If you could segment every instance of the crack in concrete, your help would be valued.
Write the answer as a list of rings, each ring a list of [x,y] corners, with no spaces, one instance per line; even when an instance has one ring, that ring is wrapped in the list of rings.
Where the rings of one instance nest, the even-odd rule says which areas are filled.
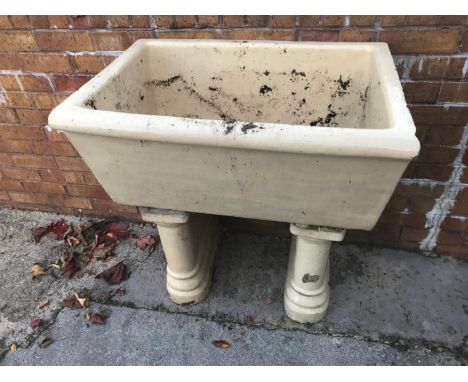
[[[345,338],[368,342],[374,344],[387,345],[398,351],[403,352],[417,350],[427,350],[438,353],[447,353],[451,355],[463,365],[468,365],[468,334],[464,339],[460,345],[452,348],[443,343],[422,338],[413,338],[409,339],[395,335],[380,335],[376,338],[354,332],[334,332],[330,329],[318,330],[310,325],[305,325],[307,329],[302,328],[284,327],[280,324],[264,321],[247,325],[242,321],[235,319],[226,314],[200,314],[187,312],[175,311],[162,304],[159,304],[152,307],[139,306],[132,302],[120,302],[115,300],[93,299],[90,298],[91,301],[102,305],[157,312],[160,312],[196,318],[224,325],[235,325],[243,327],[271,330],[280,330],[303,333],[311,335],[324,335],[339,338]]]

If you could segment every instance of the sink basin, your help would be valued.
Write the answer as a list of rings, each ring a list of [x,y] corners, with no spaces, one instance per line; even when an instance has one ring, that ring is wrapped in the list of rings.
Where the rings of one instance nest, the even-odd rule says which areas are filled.
[[[196,40],[139,40],[111,64],[51,112],[48,125],[65,133],[104,188],[115,202],[143,207],[143,218],[157,223],[168,261],[168,289],[175,302],[199,301],[207,294],[211,252],[215,253],[217,232],[215,214],[287,222],[292,223],[293,241],[291,259],[303,256],[317,258],[316,250],[326,253],[319,266],[292,260],[290,270],[302,263],[298,276],[288,275],[288,280],[299,277],[293,293],[311,298],[312,288],[321,299],[320,309],[306,305],[301,313],[286,310],[289,316],[300,321],[313,322],[323,317],[328,299],[326,280],[328,265],[328,246],[331,240],[341,240],[345,229],[372,230],[408,163],[420,151],[414,125],[406,104],[388,47],[385,43],[333,43]],[[296,242],[297,238],[324,244],[323,248],[310,248]],[[182,284],[189,279],[193,283],[185,290]],[[191,244],[186,248],[181,244],[182,239]],[[191,256],[193,261],[187,266],[186,259]],[[302,304],[291,297],[291,304]],[[169,261],[172,252],[177,260]]]

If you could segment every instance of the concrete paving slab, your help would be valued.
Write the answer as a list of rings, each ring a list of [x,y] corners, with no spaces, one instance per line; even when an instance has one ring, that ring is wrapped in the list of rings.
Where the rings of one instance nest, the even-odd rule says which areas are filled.
[[[468,263],[451,258],[429,258],[418,254],[395,250],[363,248],[350,245],[337,244],[332,247],[331,260],[331,302],[327,318],[319,324],[305,325],[292,322],[284,315],[282,298],[290,239],[234,233],[226,234],[218,252],[215,267],[213,288],[208,298],[200,304],[179,306],[169,300],[165,287],[165,260],[160,245],[151,256],[136,248],[134,239],[125,240],[117,248],[115,258],[105,263],[99,262],[89,266],[89,273],[80,278],[65,279],[57,272],[57,279],[49,275],[37,281],[31,281],[30,269],[34,262],[46,262],[59,256],[64,244],[45,237],[38,245],[33,242],[31,232],[33,228],[47,225],[61,217],[55,214],[5,209],[0,209],[0,237],[6,237],[0,244],[0,351],[13,342],[24,348],[28,347],[39,335],[30,328],[30,320],[43,317],[54,327],[55,316],[61,312],[63,299],[70,296],[76,291],[87,291],[93,300],[115,308],[124,307],[134,310],[158,311],[162,314],[178,313],[194,319],[203,319],[220,324],[241,326],[248,315],[253,317],[255,325],[266,330],[281,330],[362,340],[372,343],[388,344],[402,351],[436,350],[446,352],[459,360],[468,355]],[[122,260],[127,263],[131,274],[130,279],[119,285],[127,290],[126,296],[109,298],[110,292],[116,288],[94,278],[95,274]],[[132,225],[129,229],[139,236],[155,232],[150,224],[142,226]],[[47,297],[50,304],[41,310],[37,309],[37,303]],[[64,216],[68,221],[79,222],[85,220],[76,217]]]

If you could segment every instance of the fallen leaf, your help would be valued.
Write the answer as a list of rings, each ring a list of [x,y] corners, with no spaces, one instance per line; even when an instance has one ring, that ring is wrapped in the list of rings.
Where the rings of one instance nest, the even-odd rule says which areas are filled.
[[[80,255],[78,252],[74,252],[68,259],[65,263],[63,267],[62,274],[63,272],[64,277],[69,278],[71,278],[76,272],[80,270],[79,262],[78,259]]]
[[[130,236],[130,233],[126,225],[122,223],[116,223],[112,222],[108,227],[105,232],[105,236],[119,239],[120,238],[125,238]]]
[[[216,341],[212,341],[212,343],[215,347],[225,349],[230,347],[231,345],[227,341],[223,340],[214,340]]]
[[[254,322],[254,318],[250,315],[246,315],[248,316],[245,316],[244,322],[247,327],[248,327],[252,326]]]
[[[264,304],[268,305],[272,304],[273,300],[272,302],[272,299],[268,298],[264,300]]]
[[[64,307],[66,307],[72,309],[81,309],[82,307],[82,306],[76,297],[69,297],[71,298],[64,299],[63,302]]]
[[[93,313],[90,317],[89,319],[92,324],[102,325],[106,323],[106,321],[109,316],[101,313]]]
[[[17,347],[16,343],[12,343],[9,348],[11,352],[15,352],[17,349]]]
[[[75,295],[76,299],[83,308],[86,308],[88,306],[89,302],[89,301],[88,297],[81,298],[75,291]]]
[[[100,273],[95,277],[98,279],[104,279],[108,283],[112,285],[118,284],[123,281],[129,278],[126,265],[122,261]]]
[[[33,319],[31,322],[31,328],[34,330],[41,327],[43,325],[44,321],[41,319]]]
[[[47,273],[45,269],[43,268],[41,264],[40,264],[37,263],[32,266],[31,274],[33,279],[39,276],[46,275]]]
[[[89,225],[81,227],[81,230],[82,236],[84,240],[87,244],[92,243],[95,239],[97,237],[104,233],[107,228],[109,227],[112,222],[112,220],[107,219],[101,221],[95,222]]]
[[[44,338],[39,344],[40,349],[41,348],[45,348],[52,344],[54,341],[49,337]]]
[[[98,259],[100,260],[104,260],[112,255],[111,254],[111,253],[115,245],[115,243],[101,243],[94,247],[94,248],[91,253]]]
[[[47,300],[42,300],[38,303],[37,307],[38,309],[42,309],[43,308],[49,304],[49,301]]]
[[[146,235],[148,236],[143,236],[138,238],[136,241],[136,245],[139,249],[143,250],[147,247],[149,247],[149,253],[153,252],[155,248],[157,243],[159,242],[159,238],[157,238],[153,235]]]
[[[47,235],[51,237],[56,240],[63,240],[67,233],[71,232],[71,224],[62,219],[57,222],[53,223],[46,227],[40,227],[33,229],[32,233],[36,242],[39,242],[43,236]]]

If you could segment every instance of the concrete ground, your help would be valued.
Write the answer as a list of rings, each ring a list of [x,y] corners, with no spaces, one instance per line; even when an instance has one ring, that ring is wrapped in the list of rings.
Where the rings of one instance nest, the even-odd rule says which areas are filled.
[[[468,263],[452,258],[431,258],[403,251],[363,248],[351,245],[334,244],[331,255],[331,292],[329,312],[324,321],[314,325],[301,325],[290,320],[284,315],[282,294],[286,271],[289,239],[237,233],[226,233],[216,260],[213,286],[208,299],[197,305],[176,305],[169,300],[165,288],[165,260],[160,245],[151,255],[135,247],[135,239],[129,238],[118,245],[114,258],[105,263],[100,262],[87,266],[89,271],[80,278],[64,279],[59,273],[31,281],[31,266],[37,262],[46,263],[59,257],[65,244],[45,237],[37,245],[33,242],[31,230],[58,220],[61,216],[48,213],[0,209],[0,364],[5,365],[459,365],[468,363]],[[109,318],[104,325],[91,325],[84,317],[84,310],[63,308],[62,300],[75,292],[87,293],[90,297],[92,311],[107,310]],[[109,296],[117,288],[95,278],[94,274],[122,260],[127,264],[131,274],[128,280],[119,285],[127,291],[123,296]],[[138,236],[155,232],[151,225],[133,225],[129,229]],[[31,319],[46,319],[46,323],[41,329],[31,330]],[[225,340],[231,344],[231,348],[221,349],[212,345],[213,340]],[[48,336],[55,342],[43,349],[38,345]],[[87,220],[65,215],[66,220],[76,223]],[[42,309],[37,308],[38,302],[46,298],[50,303]],[[16,351],[9,350],[13,342],[18,346]]]

